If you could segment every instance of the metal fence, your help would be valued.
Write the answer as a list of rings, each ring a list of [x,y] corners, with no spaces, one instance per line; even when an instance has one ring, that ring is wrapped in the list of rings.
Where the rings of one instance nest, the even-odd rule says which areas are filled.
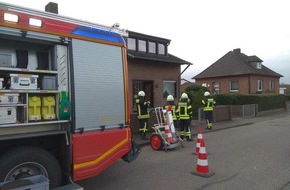
[[[243,105],[242,108],[242,114],[243,112],[242,116],[243,118],[246,117],[255,117],[257,112],[256,113],[257,109],[256,111],[257,105],[255,104],[250,104],[248,105]]]
[[[257,114],[257,104],[250,104],[246,105],[221,105],[216,107],[214,111],[214,120],[216,121],[229,120],[234,117],[240,117],[244,118],[251,117],[255,117]],[[204,119],[204,114],[202,108],[199,108],[198,111],[198,119],[199,121],[203,121]]]

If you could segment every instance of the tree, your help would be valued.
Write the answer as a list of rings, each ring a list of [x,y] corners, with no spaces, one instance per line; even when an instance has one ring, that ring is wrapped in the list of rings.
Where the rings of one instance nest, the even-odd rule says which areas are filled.
[[[197,117],[198,119],[198,109],[202,107],[202,102],[201,102],[203,98],[204,94],[204,92],[209,91],[208,88],[202,86],[192,85],[188,87],[187,87],[185,92],[188,94],[189,98],[191,101],[192,109],[192,113],[193,111],[192,117],[196,119]]]

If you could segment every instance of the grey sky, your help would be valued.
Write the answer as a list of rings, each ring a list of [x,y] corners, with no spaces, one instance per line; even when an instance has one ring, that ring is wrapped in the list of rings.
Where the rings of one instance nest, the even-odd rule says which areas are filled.
[[[122,28],[141,33],[165,38],[173,40],[169,46],[169,53],[181,58],[194,64],[181,76],[189,80],[212,64],[228,52],[236,48],[241,48],[241,51],[247,55],[255,55],[264,61],[263,64],[278,73],[284,76],[280,80],[281,83],[290,83],[290,27],[289,23],[290,13],[288,0],[218,0],[205,0],[201,1],[193,0],[184,0],[180,1],[172,0],[148,0],[144,1],[128,0],[118,0],[96,1],[84,0],[80,1],[62,0],[0,0],[1,1],[28,7],[40,10],[44,10],[45,5],[51,1],[59,4],[59,14],[88,21],[110,26],[118,22]]]

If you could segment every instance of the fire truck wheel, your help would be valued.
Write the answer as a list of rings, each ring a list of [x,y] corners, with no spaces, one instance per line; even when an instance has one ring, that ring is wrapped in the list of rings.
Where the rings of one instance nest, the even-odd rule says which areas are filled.
[[[6,182],[15,180],[36,175],[42,175],[49,179],[50,184],[50,188],[58,187],[61,182],[61,172],[58,162],[54,156],[47,151],[43,149],[36,147],[18,147],[20,148],[11,149],[4,153],[1,153],[0,160],[0,181]]]
[[[156,150],[160,150],[161,149],[163,145],[160,135],[156,134],[153,134],[150,139],[150,144],[152,148],[152,149]]]

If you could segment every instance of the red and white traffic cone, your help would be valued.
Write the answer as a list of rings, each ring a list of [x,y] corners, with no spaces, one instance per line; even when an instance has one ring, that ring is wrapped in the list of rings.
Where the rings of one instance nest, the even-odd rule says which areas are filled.
[[[170,126],[166,124],[165,127],[165,132],[166,138],[169,143],[172,143],[173,141],[173,137],[169,127]]]
[[[194,155],[198,155],[199,153],[200,146],[202,139],[203,141],[202,129],[200,128],[198,128],[197,142],[196,145],[195,152],[193,152]]]
[[[214,176],[214,172],[209,172],[209,168],[208,164],[206,151],[205,147],[205,143],[203,139],[202,138],[197,162],[196,171],[191,173],[194,175],[197,175],[203,177],[207,177],[207,178],[212,176],[213,174]]]

